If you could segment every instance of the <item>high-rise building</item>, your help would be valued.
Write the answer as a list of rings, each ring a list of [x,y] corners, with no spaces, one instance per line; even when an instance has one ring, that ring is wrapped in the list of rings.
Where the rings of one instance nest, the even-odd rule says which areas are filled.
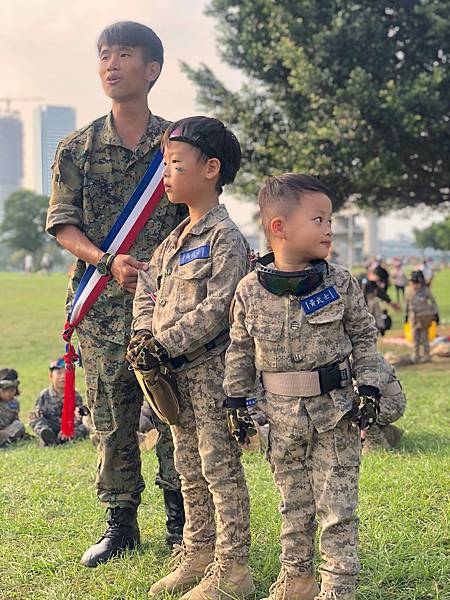
[[[45,195],[50,195],[51,189],[51,167],[53,163],[57,147],[62,138],[64,137],[75,129],[75,109],[71,107],[61,106],[40,106],[35,109],[34,117],[35,139],[36,179],[36,191]]]
[[[22,184],[23,170],[23,124],[17,112],[10,111],[4,114],[0,113],[0,220],[3,213],[3,206],[6,199],[10,194],[20,188]]]

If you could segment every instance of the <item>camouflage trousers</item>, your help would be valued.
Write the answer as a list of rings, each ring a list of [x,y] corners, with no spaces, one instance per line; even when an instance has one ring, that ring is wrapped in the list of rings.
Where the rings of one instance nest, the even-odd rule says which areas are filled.
[[[128,364],[125,359],[126,347],[77,331],[85,372],[87,395],[87,403],[91,414],[93,430],[99,441],[97,446],[98,458],[96,481],[97,494],[104,507],[137,507],[140,503],[141,494],[145,486],[141,473],[141,462],[137,435],[142,399],[142,394],[133,372],[128,369]],[[158,486],[168,489],[180,489],[179,477],[175,469],[173,459],[173,445],[169,426],[155,419],[155,424],[160,434],[156,450],[159,462]]]
[[[424,357],[429,358],[430,354],[430,348],[428,336],[428,328],[419,327],[418,325],[412,325],[413,345],[413,356],[414,360],[419,360],[421,352],[421,346],[423,349]]]
[[[25,428],[21,421],[17,419],[12,422],[11,424],[0,430],[0,447],[8,443],[16,441],[21,438],[25,435]]]
[[[30,419],[30,425],[34,432],[39,436],[44,429],[51,429],[57,436],[60,432],[61,428],[61,423],[55,423],[55,419],[48,419],[43,416],[34,419]],[[81,439],[87,437],[89,434],[89,432],[85,426],[80,422],[74,424],[74,439]]]
[[[216,356],[203,363],[176,374],[182,410],[180,421],[172,430],[175,447],[175,465],[180,474],[186,518],[183,540],[188,549],[196,550],[215,543],[215,554],[217,559],[233,559],[239,562],[247,562],[250,544],[249,498],[243,469],[240,459],[241,451],[236,441],[229,434],[225,410],[223,406],[224,394],[222,386],[224,374],[223,356]]]
[[[358,519],[356,514],[361,446],[359,436],[359,430],[344,418],[331,430],[321,433],[316,430],[301,399],[267,393],[262,407],[269,421],[269,444],[268,455],[276,484],[281,495],[280,512],[282,519],[281,542],[281,564],[294,576],[313,575],[314,544],[318,518],[321,528],[320,551],[323,562],[319,568],[322,579],[322,589],[338,593],[352,593],[356,585],[356,577],[360,569],[357,553],[358,533]]]

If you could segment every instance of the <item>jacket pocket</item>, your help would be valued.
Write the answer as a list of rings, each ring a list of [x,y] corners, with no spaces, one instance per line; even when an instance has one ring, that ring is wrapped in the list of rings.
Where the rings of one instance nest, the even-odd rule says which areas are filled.
[[[317,325],[336,322],[341,321],[343,318],[345,306],[343,302],[335,302],[321,309],[306,316],[308,323],[312,324]]]
[[[206,261],[202,261],[193,261],[182,266],[178,265],[173,275],[184,280],[211,278],[212,273],[212,264],[210,260]]]
[[[245,322],[248,332],[253,338],[270,341],[278,341],[281,337],[283,326],[283,321],[265,316],[264,315],[248,314],[245,320]]]

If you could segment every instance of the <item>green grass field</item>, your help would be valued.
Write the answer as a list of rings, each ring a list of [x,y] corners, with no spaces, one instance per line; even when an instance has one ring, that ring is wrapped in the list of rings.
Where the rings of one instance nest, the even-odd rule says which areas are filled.
[[[147,484],[140,512],[143,545],[141,550],[91,570],[79,566],[79,557],[104,529],[104,515],[96,500],[93,484],[95,468],[95,451],[88,441],[56,448],[38,449],[34,440],[0,451],[0,600],[81,600],[145,600],[149,584],[166,572],[169,553],[164,543],[164,518],[160,490],[153,485],[156,463],[153,453],[143,455],[143,471]],[[398,370],[408,398],[407,413],[399,423],[406,433],[396,453],[381,452],[363,458],[360,499],[362,570],[358,597],[362,600],[450,600],[450,512],[449,501],[450,479],[450,360]],[[59,334],[64,322],[65,275],[55,275],[51,277],[17,274],[0,274],[0,304],[1,326],[0,365],[18,368],[20,374],[22,417],[24,422],[37,394],[46,385],[48,362],[63,352]],[[245,453],[244,460],[252,501],[252,522],[253,540],[251,563],[260,599],[278,574],[279,535],[278,498],[268,466],[261,454]],[[450,270],[437,275],[432,288],[441,307],[441,320],[450,323]],[[83,391],[82,371],[78,371],[78,388]]]

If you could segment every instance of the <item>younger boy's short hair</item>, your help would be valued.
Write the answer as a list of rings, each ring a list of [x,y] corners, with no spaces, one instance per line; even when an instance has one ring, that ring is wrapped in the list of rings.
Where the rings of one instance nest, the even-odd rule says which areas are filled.
[[[220,195],[223,190],[223,186],[233,182],[241,164],[241,150],[239,142],[234,133],[223,124],[220,120],[203,116],[195,116],[179,120],[170,125],[164,134],[161,144],[162,151],[169,141],[179,141],[187,143],[198,149],[201,157],[205,162],[211,158],[218,158],[221,164],[219,179],[216,188]]]
[[[146,64],[154,61],[159,63],[161,70],[164,62],[164,52],[162,42],[155,32],[150,28],[142,24],[131,21],[121,21],[112,24],[103,30],[98,39],[97,43],[97,47],[99,54],[103,45],[110,46],[116,45],[121,46],[137,47],[138,46],[143,48],[143,59]],[[156,80],[150,83],[149,89],[153,86]]]
[[[259,205],[262,224],[267,239],[270,239],[270,224],[273,218],[281,216],[288,218],[292,211],[298,206],[301,201],[302,195],[309,192],[323,193],[331,199],[331,194],[325,185],[315,177],[304,174],[292,173],[286,173],[281,175],[269,177],[260,189],[257,197]]]

